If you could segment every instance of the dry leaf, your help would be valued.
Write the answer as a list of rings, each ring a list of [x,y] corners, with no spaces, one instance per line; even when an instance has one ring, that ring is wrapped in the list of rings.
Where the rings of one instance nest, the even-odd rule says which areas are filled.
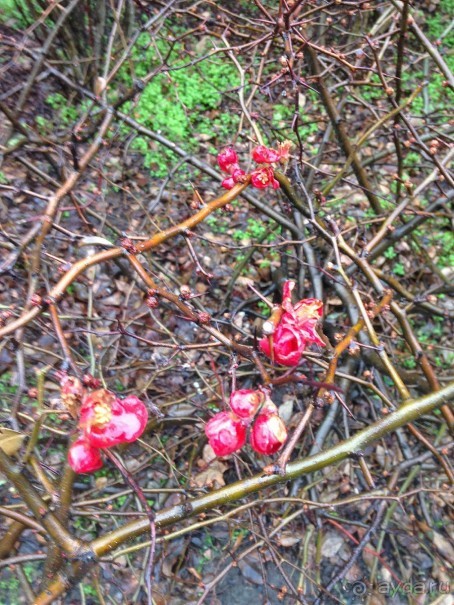
[[[19,450],[26,435],[22,433],[10,429],[4,428],[0,428],[0,448],[8,455],[13,455]]]
[[[213,450],[209,444],[204,446],[203,451],[202,458],[197,461],[197,466],[202,470],[195,476],[191,482],[198,487],[202,487],[206,485],[217,487],[225,486],[225,482],[223,478],[223,474],[228,468],[228,466],[224,465],[216,456]]]
[[[215,457],[217,457],[212,448],[210,444],[206,444],[203,449],[202,459],[198,463],[200,467],[203,467],[207,465],[211,462],[217,458]]]
[[[128,294],[131,290],[131,284],[126,281],[121,280],[117,279],[115,282],[116,289],[120,292],[124,294]]]
[[[102,300],[102,304],[108,306],[114,306],[118,307],[122,305],[124,299],[124,295],[120,292],[118,291],[103,299]]]
[[[215,487],[221,487],[225,485],[223,474],[229,467],[225,465],[217,459],[211,462],[208,466],[194,477],[191,482],[194,485],[198,487],[210,486]]]
[[[323,557],[331,557],[336,555],[342,546],[344,542],[344,537],[339,534],[331,532],[324,537],[321,553]]]
[[[234,316],[233,323],[237,328],[241,329],[243,328],[244,320],[246,316],[245,312],[243,312],[241,311]]]
[[[95,482],[96,488],[99,490],[101,490],[105,488],[108,482],[108,478],[103,476],[99,477],[96,477]]]
[[[201,582],[202,581],[202,577],[198,571],[193,567],[188,567],[187,569],[197,580]]]
[[[391,468],[392,464],[392,460],[390,455],[388,451],[383,446],[379,445],[377,445],[376,450],[376,458],[379,465],[387,470]]]
[[[447,539],[438,532],[434,532],[433,537],[433,542],[435,546],[442,556],[448,561],[454,561],[454,549],[448,539]]]
[[[236,282],[237,286],[243,286],[254,285],[254,280],[251,278],[243,276],[240,276],[237,280]]]
[[[279,415],[286,425],[288,425],[293,415],[293,409],[294,397],[290,395],[284,395],[283,399],[283,403],[279,407],[278,411]]]
[[[278,542],[281,546],[285,547],[289,547],[293,546],[298,543],[301,539],[301,536],[295,535],[295,533],[290,531],[283,531],[278,538]]]
[[[108,247],[112,247],[115,245],[114,244],[105,238],[97,236],[86,236],[88,237],[83,237],[79,242],[79,246],[94,245],[100,245]]]

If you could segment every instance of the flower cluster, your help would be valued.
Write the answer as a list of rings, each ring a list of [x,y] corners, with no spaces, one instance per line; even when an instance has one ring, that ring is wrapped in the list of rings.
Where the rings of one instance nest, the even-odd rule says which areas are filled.
[[[69,447],[68,460],[73,470],[78,473],[88,473],[100,469],[103,464],[100,450],[124,443],[131,443],[141,436],[146,426],[148,418],[148,413],[144,403],[132,394],[121,401],[114,393],[104,389],[99,389],[83,396],[79,416],[80,437]]]
[[[258,146],[252,150],[252,158],[259,166],[250,173],[251,183],[256,188],[263,189],[270,186],[275,189],[279,188],[279,182],[275,179],[274,172],[272,165],[281,162],[286,162],[289,157],[289,152],[292,142],[286,141],[278,145],[278,151],[262,145]],[[238,157],[234,149],[229,147],[225,149],[217,156],[218,164],[222,171],[231,175],[222,182],[222,186],[227,189],[232,189],[235,184],[244,181],[246,174],[239,166]]]
[[[317,344],[321,346],[326,346],[316,331],[316,326],[323,312],[323,302],[313,298],[300,300],[294,306],[291,301],[291,294],[296,282],[288,281],[284,283],[282,304],[276,307],[268,321],[264,323],[263,330],[265,335],[259,342],[260,350],[275,362],[285,366],[296,366],[300,361],[307,344]]]
[[[214,452],[218,456],[227,456],[241,449],[246,441],[248,426],[252,423],[250,434],[250,444],[257,453],[268,455],[273,454],[279,450],[287,439],[287,429],[278,414],[277,408],[265,392],[260,390],[243,389],[235,391],[231,394],[230,403],[231,411],[220,412],[214,415],[205,426],[205,433]]]
[[[238,157],[235,151],[231,148],[226,148],[217,156],[218,164],[222,171],[231,175],[222,182],[222,186],[227,189],[232,189],[234,185],[242,181],[246,174],[244,170],[240,169],[238,162]]]

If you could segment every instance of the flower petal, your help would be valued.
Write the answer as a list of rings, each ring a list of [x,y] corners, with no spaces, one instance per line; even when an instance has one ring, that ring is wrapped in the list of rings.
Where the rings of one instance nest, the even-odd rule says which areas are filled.
[[[218,164],[221,170],[225,172],[229,172],[229,168],[234,164],[238,164],[238,157],[236,153],[232,147],[228,147],[218,154],[217,158]]]
[[[262,391],[249,389],[242,389],[232,392],[230,399],[230,406],[233,412],[239,417],[243,419],[250,419],[254,416],[262,402],[264,401],[265,397]]]
[[[266,414],[267,413],[258,415],[255,420],[250,437],[251,447],[257,452],[261,454],[270,455],[281,449],[287,438],[287,430],[284,423],[280,417],[276,413]]]
[[[133,395],[121,400],[112,393],[103,389],[94,392],[89,400],[81,408],[79,424],[91,445],[98,448],[107,448],[118,444],[133,442],[142,434],[146,426],[148,418],[148,412],[142,401]],[[105,391],[106,395],[96,400],[93,396],[97,393]]]
[[[236,184],[234,178],[232,177],[228,177],[222,181],[221,186],[228,190],[232,189],[235,185]]]
[[[245,443],[246,439],[246,428],[237,416],[230,412],[219,412],[212,417],[205,427],[205,432],[209,442],[216,456],[227,456],[241,449]]]
[[[281,156],[279,152],[265,146],[260,145],[252,150],[252,157],[255,162],[260,163],[275,163],[279,161]]]
[[[70,447],[68,453],[68,463],[75,472],[80,474],[93,472],[99,469],[103,466],[103,461],[99,449],[92,446],[88,440],[83,436],[80,436]]]

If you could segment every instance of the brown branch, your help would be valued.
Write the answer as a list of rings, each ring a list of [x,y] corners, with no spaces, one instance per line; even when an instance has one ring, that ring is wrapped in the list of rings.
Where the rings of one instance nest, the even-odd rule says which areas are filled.
[[[251,357],[252,353],[252,348],[248,346],[242,345],[227,337],[218,330],[209,325],[205,324],[200,321],[200,315],[191,307],[187,304],[177,295],[157,285],[153,279],[148,273],[135,255],[129,255],[128,260],[147,287],[154,291],[158,296],[171,302],[191,321],[199,325],[204,330],[230,349],[235,351],[240,354],[247,357]]]
[[[158,512],[155,519],[157,528],[163,528],[193,516],[235,501],[273,485],[295,479],[301,476],[324,468],[359,453],[376,440],[430,412],[454,398],[454,382],[439,391],[406,403],[393,413],[389,414],[345,440],[329,449],[299,461],[288,464],[284,476],[277,474],[271,475],[261,474],[250,477],[209,493]],[[145,533],[149,530],[149,518],[142,518],[125,525],[92,541],[91,546],[98,558],[112,551],[121,544]],[[47,589],[36,598],[34,605],[49,605],[64,592],[66,585],[64,578],[58,576]],[[76,564],[73,579],[80,579],[84,573],[81,564]]]
[[[347,158],[351,158],[352,166],[359,183],[362,188],[374,211],[379,215],[382,211],[381,204],[377,196],[373,193],[374,187],[370,182],[366,172],[356,154],[356,152],[349,138],[344,124],[341,117],[338,113],[335,104],[321,75],[321,71],[318,59],[314,50],[307,44],[306,51],[312,72],[317,79],[317,84],[325,107],[332,124],[340,145],[344,152]]]
[[[226,205],[235,199],[248,185],[248,180],[244,183],[237,185],[232,189],[204,206],[201,210],[181,223],[156,234],[145,242],[140,243],[137,247],[139,251],[147,251],[179,234],[184,234],[186,230],[193,228],[202,221],[214,211]],[[47,296],[48,303],[55,303],[63,296],[68,286],[72,284],[77,277],[90,267],[122,256],[126,251],[121,247],[116,247],[93,255],[76,262],[49,292]],[[0,338],[29,323],[43,312],[44,306],[38,306],[31,309],[15,320],[0,329]]]
[[[49,306],[49,310],[55,332],[65,357],[65,360],[71,367],[76,376],[80,377],[80,372],[78,367],[74,360],[69,346],[62,327],[57,308],[55,304],[51,303]]]
[[[407,318],[405,311],[394,301],[390,305],[390,309],[398,321],[404,334],[405,339],[416,358],[419,362],[431,389],[436,390],[439,384],[434,371],[427,357],[415,336]],[[305,216],[310,219],[325,241],[333,243],[333,239],[329,232],[329,226],[321,219],[312,219],[310,211],[295,192],[287,177],[280,173],[276,173],[276,177],[280,184],[284,193],[295,207]],[[348,245],[342,236],[338,235],[336,242],[340,251],[347,255],[366,277],[379,295],[383,295],[385,288],[375,273],[373,267],[369,264],[368,260],[356,254],[354,250]],[[453,430],[454,424],[454,415],[448,406],[442,406],[441,411],[450,429]],[[454,192],[449,192],[448,196],[454,196]]]
[[[451,88],[454,89],[454,75],[440,54],[432,43],[428,39],[414,20],[410,13],[411,22],[410,27],[416,37],[434,61],[444,76]],[[391,0],[391,3],[401,12],[405,11],[403,3],[398,0]]]
[[[357,323],[349,329],[345,337],[335,346],[324,381],[326,383],[331,384],[334,380],[338,362],[341,354],[349,347],[353,340],[365,326],[365,319],[359,319]],[[384,294],[382,300],[372,309],[370,319],[374,318],[384,310],[390,303],[392,299],[392,292],[388,289]],[[322,399],[326,392],[326,388],[322,388],[319,393],[319,399]]]
[[[65,552],[68,557],[74,559],[81,558],[93,557],[94,554],[90,545],[74,537],[59,521],[25,476],[22,468],[18,465],[6,454],[0,448],[0,470],[7,478],[15,488],[24,502],[40,524],[47,530],[48,534],[57,545]]]

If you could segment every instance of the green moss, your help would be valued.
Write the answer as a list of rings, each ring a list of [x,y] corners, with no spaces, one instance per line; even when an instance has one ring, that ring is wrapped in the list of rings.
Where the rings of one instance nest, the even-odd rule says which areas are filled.
[[[395,275],[400,276],[404,276],[406,272],[403,264],[401,263],[395,263],[392,270]]]
[[[25,1],[23,0],[0,0],[0,23],[4,23],[13,24],[19,27],[24,28],[28,26],[33,20],[30,12]]]
[[[258,301],[257,304],[257,306],[261,313],[264,317],[269,317],[271,313],[271,310],[269,306],[263,301]]]
[[[426,13],[420,12],[418,16],[418,22],[422,24],[428,37],[432,43],[441,40],[441,47],[440,51],[447,65],[451,71],[454,70],[454,56],[451,51],[454,47],[454,38],[452,31],[441,39],[441,37],[447,28],[454,12],[454,0],[442,0],[436,10],[430,17]],[[444,87],[443,84],[445,77],[435,69],[429,73],[429,81],[427,87],[427,95],[429,99],[429,112],[434,112],[442,110],[450,110],[454,101],[454,93],[448,87]],[[410,87],[423,82],[426,78],[423,72],[418,72],[412,75],[404,71],[403,78],[403,82],[409,84]],[[424,99],[420,94],[412,104],[412,112],[418,114],[422,114],[424,109]]]
[[[442,0],[433,15],[429,17],[425,14],[422,22],[425,23],[426,30],[430,39],[434,41],[440,39],[440,38],[447,28],[449,24],[449,19],[454,13],[454,0]],[[454,38],[451,32],[443,38],[442,43],[448,48],[454,48]]]
[[[98,594],[95,587],[91,584],[83,583],[82,585],[82,589],[85,596],[92,597],[96,597],[99,595]]]
[[[238,127],[239,116],[234,113],[221,110],[223,95],[239,85],[239,77],[235,68],[218,55],[213,55],[196,64],[188,64],[188,60],[179,58],[184,51],[182,44],[175,44],[166,62],[173,67],[167,72],[157,74],[145,87],[136,104],[129,103],[123,108],[127,113],[131,113],[138,122],[147,128],[156,131],[177,144],[183,144],[187,152],[197,152],[201,142],[214,138],[223,142],[229,140]],[[137,77],[144,77],[154,68],[161,64],[161,57],[167,55],[169,50],[169,42],[161,40],[152,45],[148,34],[142,34],[132,54]],[[177,159],[176,153],[150,142],[147,138],[139,136],[134,139],[132,147],[144,155],[145,164],[158,178],[168,175],[169,168]],[[124,71],[121,76],[127,85],[131,85],[131,79]],[[205,48],[203,55],[208,54]],[[216,152],[214,145],[211,151]]]
[[[13,394],[17,393],[18,386],[13,384],[12,376],[11,372],[6,372],[0,376],[0,395]]]
[[[415,369],[417,365],[416,360],[413,358],[415,357],[411,357],[404,359],[402,362],[402,366],[407,369]]]
[[[454,235],[452,231],[442,231],[440,230],[431,237],[431,241],[433,245],[437,245],[439,252],[437,260],[437,264],[440,268],[449,267],[454,267]]]
[[[391,260],[397,257],[397,253],[394,248],[394,247],[390,246],[392,247],[387,248],[385,252],[384,253],[385,258]]]
[[[9,603],[14,604],[21,602],[19,597],[20,593],[20,584],[18,578],[9,572],[8,574],[8,578],[4,580],[0,580],[0,593],[4,595],[8,595]]]
[[[370,78],[370,84],[366,85],[361,88],[361,95],[366,101],[371,102],[376,101],[382,99],[384,94],[382,85],[378,74],[373,73]]]
[[[277,235],[281,233],[281,228],[279,227],[274,229],[272,233],[264,237],[269,229],[269,224],[259,219],[253,217],[247,218],[247,227],[233,231],[232,238],[236,241],[249,240],[253,243],[260,240],[268,242],[273,242]]]

